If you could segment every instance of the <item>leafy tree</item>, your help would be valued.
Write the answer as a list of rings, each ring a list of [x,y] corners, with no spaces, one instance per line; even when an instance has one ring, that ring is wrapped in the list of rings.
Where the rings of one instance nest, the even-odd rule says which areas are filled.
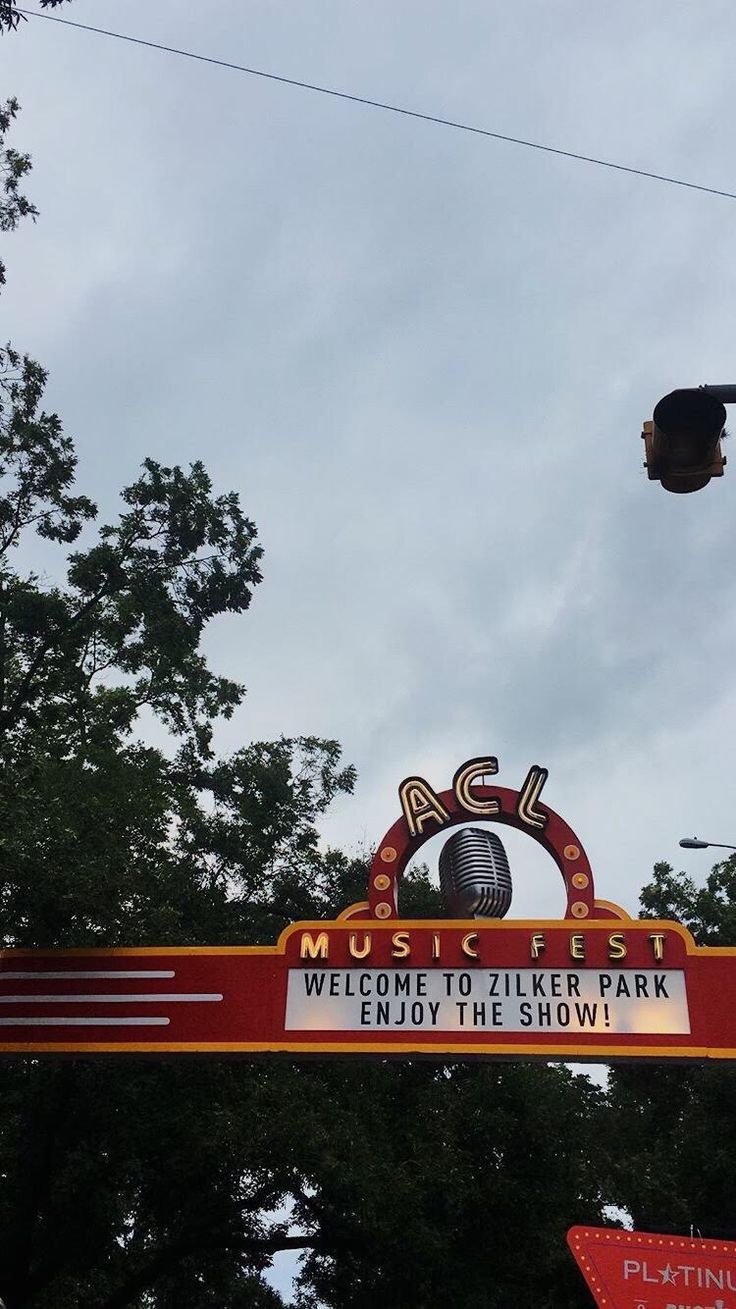
[[[25,15],[19,9],[15,0],[0,0],[0,34],[12,31],[17,28],[21,20],[26,21]],[[56,8],[66,0],[40,0],[41,9]]]
[[[276,1251],[304,1251],[300,1304],[365,1309],[380,1296],[395,1309],[426,1309],[443,1300],[488,1309],[533,1303],[583,1309],[589,1300],[563,1246],[566,1226],[602,1215],[601,1092],[560,1068],[425,1063],[328,1063],[21,1059],[0,1064],[0,1295],[10,1309],[272,1309],[283,1302],[262,1277]],[[5,945],[32,947],[268,941],[295,919],[328,916],[364,894],[366,864],[318,847],[316,823],[335,794],[352,790],[354,771],[341,766],[337,743],[308,737],[250,744],[226,759],[214,753],[213,724],[240,703],[243,688],[213,673],[201,652],[201,635],[212,616],[246,611],[260,578],[260,546],[235,494],[215,495],[201,463],[184,470],[146,460],[140,477],[124,490],[120,517],[97,528],[97,507],[75,489],[76,457],[58,417],[43,410],[44,371],[14,348],[5,348],[0,381],[0,926]],[[22,569],[25,542],[35,535],[68,557],[52,583]],[[402,908],[409,915],[439,911],[438,895],[421,869],[404,886]],[[140,740],[139,716],[144,709],[168,730],[169,749]],[[6,191],[7,230],[32,210],[17,185]],[[29,164],[9,154],[0,142],[19,185]],[[10,104],[3,134],[18,107]]]
[[[90,538],[97,511],[90,499],[73,491],[77,458],[57,416],[43,411],[44,370],[9,345],[0,360],[0,898],[5,944],[30,946],[252,940],[265,927],[277,930],[290,919],[295,886],[312,886],[310,909],[319,906],[321,867],[314,822],[336,792],[352,789],[354,770],[338,768],[338,745],[311,737],[251,745],[224,760],[212,752],[213,721],[233,712],[243,688],[211,672],[200,651],[201,634],[212,616],[245,611],[260,577],[260,546],[235,494],[215,496],[201,463],[185,471],[147,461],[139,479],[124,491],[122,515]],[[246,1147],[262,1075],[242,1076],[234,1065],[129,1066],[127,1077],[105,1064],[30,1062],[4,1065],[0,1158],[0,1292],[9,1309],[30,1305],[118,1306],[145,1303],[153,1282],[181,1303],[224,1303],[227,1282],[231,1303],[274,1303],[259,1274],[275,1250],[295,1241],[276,1216],[284,1188],[266,1156]],[[64,584],[50,585],[18,566],[30,533],[62,548],[73,544]],[[6,231],[34,210],[18,187],[29,161],[6,148],[4,134],[18,109],[11,101],[3,120],[2,156],[9,168],[2,219]],[[174,748],[167,753],[136,740],[136,721],[144,706],[169,729]]]
[[[310,1125],[299,1149],[309,1184],[295,1205],[301,1223],[318,1222],[324,1240],[306,1256],[307,1286],[298,1302],[304,1309],[323,1304],[335,1309],[367,1309],[380,1301],[398,1309],[431,1309],[442,1304],[501,1309],[517,1306],[585,1308],[590,1300],[565,1247],[565,1232],[573,1223],[601,1221],[602,1207],[599,1133],[604,1094],[584,1077],[575,1077],[565,1069],[543,1066],[460,1063],[437,1066],[415,1063],[312,1073],[303,1100],[304,1121]]]
[[[612,1070],[610,1085],[612,1131],[625,1146],[614,1169],[617,1198],[633,1217],[634,1225],[645,1230],[669,1230],[688,1234],[692,1228],[706,1236],[736,1238],[736,1176],[732,1167],[736,1151],[736,1117],[732,1109],[736,1092],[736,1071],[729,1064],[697,1066],[620,1066]],[[683,873],[677,874],[667,862],[655,865],[653,880],[642,891],[643,916],[678,920],[688,927],[699,945],[732,945],[736,943],[736,856],[715,864],[702,889]]]
[[[0,106],[0,231],[13,231],[24,216],[35,219],[38,211],[21,190],[21,183],[31,166],[30,157],[5,144],[6,138],[12,122],[20,109],[16,98],[11,98]],[[0,287],[4,286],[6,278],[4,262],[0,258]]]

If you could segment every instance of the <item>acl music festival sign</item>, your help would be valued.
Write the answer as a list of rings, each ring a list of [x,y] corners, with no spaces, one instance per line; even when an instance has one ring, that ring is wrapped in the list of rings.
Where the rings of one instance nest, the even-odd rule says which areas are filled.
[[[499,771],[496,758],[475,758],[457,770],[450,790],[435,792],[421,776],[408,777],[398,789],[402,813],[380,842],[370,868],[367,900],[349,907],[334,920],[293,924],[272,946],[172,947],[0,952],[0,1053],[186,1052],[465,1057],[474,1055],[553,1059],[673,1058],[677,1059],[736,1058],[736,949],[696,947],[688,931],[678,923],[631,919],[619,906],[595,898],[592,870],[580,840],[565,821],[541,801],[547,770],[533,766],[518,791],[487,784]],[[511,898],[510,870],[495,824],[523,830],[549,853],[563,877],[567,898],[563,920],[505,921]],[[399,911],[399,881],[410,859],[431,836],[457,827],[440,855],[440,875],[449,916],[434,920],[402,920]]]

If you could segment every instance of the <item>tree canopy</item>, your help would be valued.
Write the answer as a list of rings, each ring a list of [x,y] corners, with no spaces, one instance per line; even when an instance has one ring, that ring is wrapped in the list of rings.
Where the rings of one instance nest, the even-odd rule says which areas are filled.
[[[736,1070],[729,1063],[699,1066],[618,1066],[611,1070],[609,1093],[612,1126],[624,1144],[614,1161],[615,1184],[619,1200],[631,1215],[635,1225],[645,1230],[701,1233],[706,1236],[736,1239],[736,1179],[732,1165],[736,1152],[736,1117],[732,1111],[736,1089]],[[699,945],[736,945],[736,857],[732,856],[716,864],[702,887],[664,862],[656,865],[653,878],[641,894],[644,917],[673,919],[686,925]]]
[[[0,1067],[0,1296],[8,1309],[270,1309],[285,1303],[263,1276],[278,1251],[302,1251],[299,1309],[367,1309],[380,1299],[394,1309],[433,1309],[438,1304],[582,1309],[591,1302],[563,1242],[569,1225],[602,1221],[612,1200],[643,1221],[717,1223],[732,1197],[728,1072],[622,1069],[607,1092],[563,1067],[470,1063],[186,1060],[5,1060]],[[307,735],[247,744],[228,757],[217,754],[214,728],[241,703],[243,687],[213,671],[202,652],[202,633],[218,614],[245,615],[261,579],[261,546],[235,491],[216,492],[201,461],[185,469],[148,460],[121,494],[120,513],[101,517],[91,498],[78,490],[76,449],[57,415],[44,410],[45,371],[10,344],[0,351],[0,918],[5,947],[270,942],[290,921],[333,915],[365,892],[366,862],[320,847],[318,821],[335,796],[351,792],[356,778],[335,741]],[[736,864],[725,862],[702,893],[661,865],[643,900],[649,912],[674,912],[706,940],[733,939]],[[5,143],[19,106],[10,100],[0,115],[0,227],[7,232],[36,211],[23,191],[31,162]],[[437,891],[421,869],[405,880],[402,908],[407,916],[441,912]],[[25,565],[28,542],[38,538],[56,558],[43,577]],[[165,746],[154,745],[141,726],[144,711],[165,735]]]
[[[122,513],[95,529],[97,506],[74,490],[77,457],[57,415],[43,410],[45,370],[10,344],[0,354],[0,899],[5,945],[43,946],[268,939],[291,918],[299,898],[312,909],[324,899],[326,879],[314,824],[336,792],[352,790],[354,770],[340,767],[338,744],[309,737],[251,744],[227,759],[215,757],[212,724],[239,704],[244,689],[210,670],[199,648],[205,625],[216,614],[245,612],[260,578],[260,545],[235,493],[216,495],[201,462],[185,470],[147,460],[139,477],[122,491]],[[258,1275],[270,1252],[292,1239],[281,1222],[263,1217],[280,1205],[280,1185],[252,1153],[237,1150],[260,1080],[218,1066],[116,1070],[77,1063],[56,1067],[29,1062],[2,1066],[0,1293],[8,1306],[146,1303],[147,1287],[200,1249],[205,1260],[233,1265],[233,1304],[257,1293],[265,1304],[273,1301]],[[21,190],[30,162],[5,143],[18,104],[10,100],[1,119],[0,159],[6,179],[1,219],[6,232],[36,212]],[[23,568],[26,542],[34,534],[62,552],[56,585]],[[169,731],[170,750],[143,742],[136,724],[144,706]],[[177,1220],[165,1217],[166,1197],[179,1196]]]

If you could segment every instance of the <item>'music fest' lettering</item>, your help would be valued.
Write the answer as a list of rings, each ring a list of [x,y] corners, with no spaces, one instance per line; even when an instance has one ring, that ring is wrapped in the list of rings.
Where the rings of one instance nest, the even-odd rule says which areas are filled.
[[[494,943],[492,931],[470,931],[463,934],[458,942],[453,942],[456,951],[466,958],[484,963],[492,961]],[[318,931],[305,931],[301,933],[299,955],[302,960],[330,960],[331,943],[335,942],[334,934],[326,930]],[[407,960],[412,956],[413,938],[427,937],[427,930],[397,930],[390,935],[390,954],[394,960]],[[370,929],[349,932],[347,939],[347,954],[353,960],[365,960],[370,958],[374,950],[374,934]],[[629,948],[624,930],[608,933],[606,944],[607,957],[612,961],[626,959]],[[529,957],[536,960],[543,956],[547,943],[547,934],[540,930],[524,934]],[[586,961],[586,932],[571,932],[567,937],[569,956],[572,961]],[[666,935],[663,931],[645,933],[653,962],[664,962]],[[443,958],[443,931],[431,930],[431,959],[440,962]],[[449,945],[449,941],[445,951],[445,961]]]

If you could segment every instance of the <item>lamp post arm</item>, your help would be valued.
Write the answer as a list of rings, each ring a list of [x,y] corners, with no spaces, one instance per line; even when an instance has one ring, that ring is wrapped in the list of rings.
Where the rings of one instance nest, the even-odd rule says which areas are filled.
[[[695,838],[684,838],[680,839],[679,844],[682,848],[691,849],[701,849],[713,847],[716,848],[723,848],[731,850],[736,850],[736,846],[728,844],[710,842],[693,837]]]

